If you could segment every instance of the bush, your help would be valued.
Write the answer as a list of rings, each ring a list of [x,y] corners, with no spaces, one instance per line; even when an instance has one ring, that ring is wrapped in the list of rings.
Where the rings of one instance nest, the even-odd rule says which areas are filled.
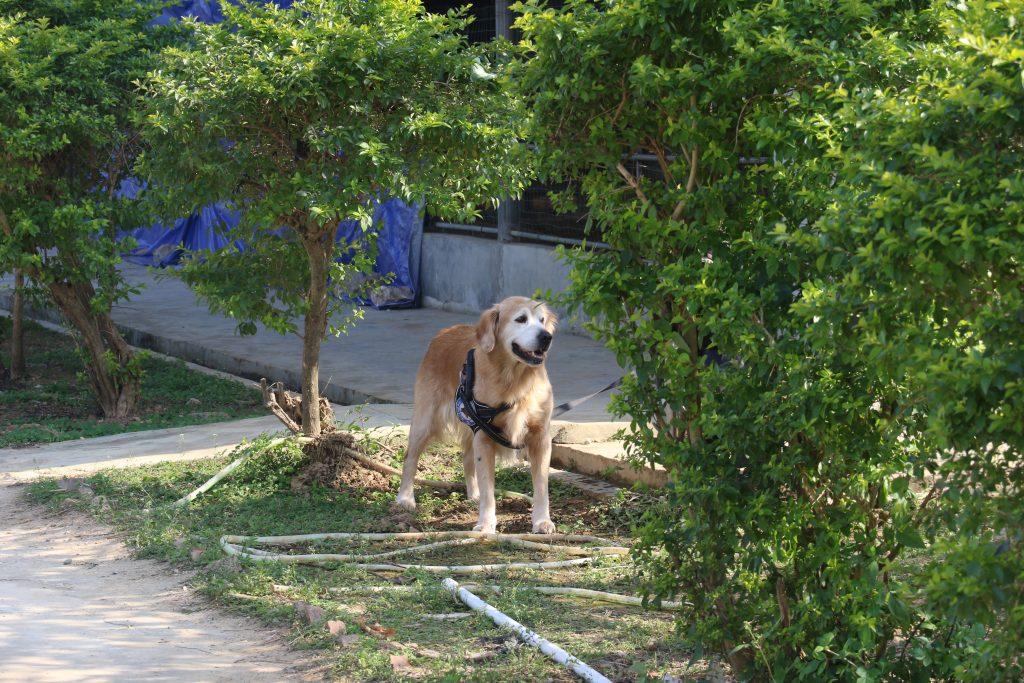
[[[174,214],[217,201],[228,201],[241,210],[240,226],[229,236],[247,244],[247,251],[206,254],[186,265],[182,276],[215,310],[237,318],[241,333],[255,333],[258,323],[280,332],[297,332],[296,318],[303,315],[303,430],[310,435],[320,435],[318,354],[327,330],[340,335],[360,314],[343,295],[352,293],[373,267],[376,232],[372,219],[374,200],[385,194],[431,205],[436,214],[448,216],[471,213],[477,203],[522,186],[523,174],[516,131],[518,111],[484,50],[470,46],[460,32],[469,22],[461,14],[431,15],[416,0],[298,0],[289,8],[251,2],[223,6],[226,22],[216,24],[187,23],[191,41],[163,53],[161,66],[150,73],[143,86],[150,104],[145,134],[153,149],[144,167]],[[338,221],[358,217],[366,238],[346,253],[335,253]]]
[[[110,306],[133,291],[116,270],[123,244],[118,234],[143,222],[136,203],[120,198],[117,192],[141,148],[133,119],[139,99],[133,82],[145,73],[155,53],[171,31],[146,26],[160,7],[158,0],[0,0],[0,171],[0,273],[19,269],[45,292],[71,325],[87,360],[87,377],[104,415],[110,419],[132,417],[138,405],[140,366],[110,318]]]
[[[1024,676],[1024,465],[1024,183],[1021,173],[1024,163],[1024,80],[1024,1],[971,2],[945,16],[943,28],[948,39],[937,45],[908,48],[900,60],[918,65],[919,74],[901,89],[860,88],[831,94],[842,106],[827,124],[816,128],[838,177],[830,209],[813,231],[781,230],[787,242],[814,244],[824,267],[806,283],[799,312],[845,354],[858,354],[876,382],[891,382],[907,389],[891,410],[901,422],[920,417],[920,428],[939,448],[917,454],[906,473],[921,481],[934,510],[924,531],[938,561],[927,565],[920,600],[945,621],[988,631],[957,676],[1019,680]]]
[[[863,222],[864,188],[857,161],[842,162],[845,141],[873,135],[851,108],[851,93],[903,93],[929,79],[931,53],[954,50],[946,21],[953,10],[911,2],[675,2],[639,0],[594,3],[577,0],[558,12],[533,1],[521,7],[527,57],[520,73],[542,168],[549,178],[578,183],[610,249],[563,252],[573,270],[568,298],[590,316],[592,329],[632,371],[615,405],[633,420],[627,447],[636,459],[664,464],[670,475],[664,506],[651,511],[641,528],[638,558],[652,600],[679,596],[689,605],[679,620],[694,643],[727,654],[740,677],[854,679],[949,677],[969,669],[980,633],[974,623],[922,598],[939,520],[929,467],[944,442],[934,426],[938,410],[922,409],[927,389],[905,372],[879,372],[875,365],[891,340],[849,333],[858,312],[843,321],[813,306],[842,299],[856,286],[877,318],[889,314],[850,266],[873,228],[851,231],[852,214]],[[898,125],[882,155],[907,154]],[[1016,275],[1018,251],[1004,268]]]

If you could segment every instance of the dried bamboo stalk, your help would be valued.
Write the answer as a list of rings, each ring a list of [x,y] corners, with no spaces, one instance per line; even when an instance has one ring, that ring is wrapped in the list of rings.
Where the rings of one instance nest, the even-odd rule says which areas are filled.
[[[369,571],[403,572],[409,569],[416,569],[430,573],[470,574],[491,572],[506,569],[549,569],[583,565],[597,560],[594,556],[584,557],[568,560],[541,562],[518,562],[475,565],[438,565],[369,563],[357,561],[368,557],[364,555],[320,553],[291,555],[283,553],[272,553],[236,544],[226,540],[230,537],[221,537],[220,544],[225,553],[260,562],[279,562],[285,564],[321,564],[333,562],[340,562]]]
[[[569,668],[587,683],[612,683],[609,679],[558,646],[548,641],[487,603],[450,578],[446,578],[443,583],[446,589],[457,599],[475,611],[483,613],[497,625],[511,631],[526,644],[539,650],[552,660]]]
[[[590,543],[606,548],[621,548],[628,552],[628,548],[613,545],[606,539],[589,535],[567,534],[546,534],[526,533],[510,534],[463,530],[444,531],[400,532],[337,532],[268,536],[249,536],[229,535],[223,536],[231,543],[257,543],[261,545],[291,545],[307,541],[328,540],[347,540],[351,539],[371,541],[440,539],[457,538],[478,538],[486,541],[505,542],[512,540],[530,540],[561,541],[569,543]],[[555,549],[561,549],[561,546],[551,546]]]

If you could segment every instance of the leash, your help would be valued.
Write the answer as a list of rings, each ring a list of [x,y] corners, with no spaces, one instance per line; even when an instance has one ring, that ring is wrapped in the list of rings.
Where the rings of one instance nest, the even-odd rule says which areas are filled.
[[[621,385],[624,377],[620,377],[605,387],[593,393],[584,396],[561,404],[555,407],[552,412],[552,418],[557,417],[576,408],[580,405],[588,401]]]

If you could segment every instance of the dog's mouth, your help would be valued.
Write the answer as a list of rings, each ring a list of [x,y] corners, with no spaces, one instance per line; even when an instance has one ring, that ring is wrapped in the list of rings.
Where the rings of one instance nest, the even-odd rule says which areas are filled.
[[[513,353],[519,358],[528,364],[533,365],[539,365],[543,363],[547,352],[540,350],[526,350],[521,347],[517,343],[513,342],[511,348]]]

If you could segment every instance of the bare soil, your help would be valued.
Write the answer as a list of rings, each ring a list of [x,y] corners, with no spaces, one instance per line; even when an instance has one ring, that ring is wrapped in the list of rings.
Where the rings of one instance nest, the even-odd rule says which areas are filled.
[[[74,508],[52,512],[23,500],[18,486],[0,486],[0,662],[0,681],[174,680],[234,681],[323,680],[315,655],[290,649],[285,631],[269,629],[256,621],[216,610],[188,587],[189,572],[169,572],[166,563],[134,559],[112,531]]]

